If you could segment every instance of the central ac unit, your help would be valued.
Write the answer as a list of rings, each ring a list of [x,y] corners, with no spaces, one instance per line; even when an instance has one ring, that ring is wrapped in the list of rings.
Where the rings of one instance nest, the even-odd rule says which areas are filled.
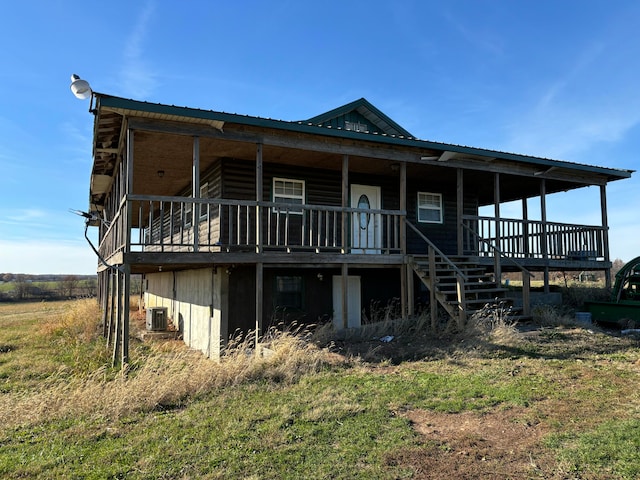
[[[167,307],[153,307],[146,310],[146,326],[147,330],[152,331],[163,331],[167,329]]]

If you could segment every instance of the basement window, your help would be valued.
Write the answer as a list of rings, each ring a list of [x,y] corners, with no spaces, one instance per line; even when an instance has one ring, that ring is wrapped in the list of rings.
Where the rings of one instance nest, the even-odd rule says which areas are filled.
[[[305,182],[302,180],[279,178],[273,178],[273,202],[291,205],[304,205],[305,201]],[[288,208],[289,213],[302,214],[302,209]],[[287,210],[283,208],[276,210],[280,212],[286,212]]]
[[[277,307],[301,309],[303,308],[303,278],[300,276],[276,276],[275,279],[276,286],[275,303]]]
[[[417,197],[417,219],[419,223],[443,223],[443,214],[442,195],[435,193],[418,192]]]

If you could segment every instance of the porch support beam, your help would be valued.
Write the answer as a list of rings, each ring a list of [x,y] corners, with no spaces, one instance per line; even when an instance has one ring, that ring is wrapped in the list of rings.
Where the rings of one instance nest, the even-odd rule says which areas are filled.
[[[100,280],[100,300],[102,311],[102,316],[103,336],[105,339],[108,338],[110,323],[109,325],[108,313],[109,297],[111,293],[110,290],[110,281],[111,275],[109,271],[98,272],[98,276]]]
[[[130,127],[127,131],[127,146],[126,165],[125,194],[133,194],[133,174],[134,140],[134,132]]]
[[[199,198],[200,194],[200,146],[199,137],[195,136],[193,138],[193,153],[192,176],[192,198]],[[199,234],[199,204],[193,202],[192,207],[192,221],[193,243],[193,251],[198,252]]]
[[[348,263],[342,264],[341,272],[342,294],[341,300],[342,304],[342,326],[344,329],[348,328],[348,313],[349,315],[348,306],[349,306],[348,301],[349,296],[348,295]]]
[[[522,199],[522,206],[523,228],[523,252],[526,258],[529,254],[529,234],[528,202],[526,197]]]
[[[121,366],[123,367],[128,364],[129,356],[129,339],[130,323],[129,319],[130,315],[130,295],[131,285],[130,266],[126,263],[123,267],[122,280],[123,280],[122,317],[122,333],[121,337],[122,341],[121,354]]]
[[[501,200],[500,187],[500,173],[494,173],[494,213],[496,225],[495,232],[495,239],[496,247],[501,250],[501,239],[502,235],[501,228],[501,219],[500,204]],[[494,255],[494,272],[496,285],[501,286],[501,261],[499,253],[495,250]]]
[[[400,210],[406,213],[407,207],[407,165],[403,161],[400,165],[399,191],[400,189]],[[402,254],[406,255],[407,251],[406,238],[406,214],[400,217],[400,230],[399,234],[400,238],[400,249]]]
[[[413,289],[411,284],[412,278],[409,274],[408,264],[405,260],[400,270],[401,280],[401,307],[403,320],[413,315]],[[406,213],[407,199],[406,177],[407,165],[403,161],[400,165],[399,186],[400,200],[400,210]],[[399,228],[400,251],[405,258],[407,253],[406,242],[406,214],[400,217]]]
[[[263,332],[263,288],[264,272],[263,263],[259,262],[256,265],[255,276],[256,280],[255,297],[255,351],[259,352],[259,340]]]
[[[348,265],[346,262],[341,265],[341,280],[342,294],[341,298],[342,308],[342,325],[345,330],[348,326],[348,269]],[[342,162],[342,207],[346,209],[349,205],[349,155],[343,155]],[[347,233],[348,226],[347,215],[343,212],[342,219],[342,248],[341,253],[344,254],[348,253],[348,231]]]
[[[435,289],[436,285],[436,265],[435,252],[433,248],[428,248],[429,274],[430,284],[429,289],[430,307],[430,311],[431,329],[435,332],[437,327],[438,321],[438,306]]]
[[[457,197],[456,203],[457,209],[457,251],[460,256],[464,254],[464,244],[463,240],[464,232],[463,226],[464,204],[464,171],[461,167],[456,169],[457,175],[457,189],[456,187]]]
[[[111,288],[110,286],[109,310],[108,323],[109,327],[107,335],[107,345],[111,346],[114,342],[114,336],[117,336],[114,326],[117,319],[116,308],[117,290],[118,286],[117,280],[119,273],[117,270],[107,270],[110,280]]]
[[[114,333],[115,337],[113,343],[112,366],[116,366],[121,353],[121,337],[122,331],[121,327],[122,313],[122,277],[121,271],[117,271],[115,275],[115,294],[114,298],[115,302],[115,318]]]
[[[600,196],[601,210],[603,233],[603,243],[604,259],[606,262],[610,262],[609,241],[609,230],[608,223],[607,204],[606,185],[602,185],[600,188]],[[605,271],[605,285],[607,289],[611,289],[611,269],[607,268]]]
[[[549,294],[549,276],[548,255],[547,222],[546,193],[546,182],[544,178],[540,182],[541,219],[541,250],[545,264],[544,271],[544,293]]]
[[[262,209],[259,203],[263,201],[263,145],[258,142],[256,150],[256,203],[257,201],[256,210],[256,253],[260,254],[263,250],[262,225]]]
[[[523,314],[528,316],[531,312],[530,292],[531,282],[531,278],[529,274],[521,271],[522,280]],[[522,200],[523,231],[523,245],[522,250],[526,258],[529,254],[529,243],[528,202],[526,196]]]
[[[344,155],[342,159],[342,175],[341,198],[341,205],[343,209],[348,208],[349,204],[349,155]],[[348,244],[347,237],[348,221],[347,216],[344,212],[342,215],[341,230],[341,240],[342,246],[341,253],[344,254],[348,253]]]

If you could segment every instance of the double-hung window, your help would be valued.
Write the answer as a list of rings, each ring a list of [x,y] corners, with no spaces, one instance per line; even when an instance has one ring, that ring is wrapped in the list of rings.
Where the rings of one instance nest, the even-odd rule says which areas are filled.
[[[279,178],[273,178],[273,202],[291,205],[304,205],[305,201],[305,182],[302,180]],[[301,214],[303,209],[288,208],[290,213]],[[282,212],[286,210],[282,208],[278,210]]]
[[[276,276],[275,281],[276,285],[276,294],[275,303],[277,307],[302,309],[304,305],[303,296],[304,292],[303,287],[303,278],[300,276]]]
[[[419,223],[443,223],[443,212],[442,195],[436,193],[418,192],[417,197],[417,219]]]

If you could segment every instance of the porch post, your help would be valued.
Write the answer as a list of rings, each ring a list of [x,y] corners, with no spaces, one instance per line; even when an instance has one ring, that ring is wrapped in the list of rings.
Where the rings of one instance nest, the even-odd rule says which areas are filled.
[[[407,167],[405,162],[402,162],[400,166],[400,177],[399,181],[400,183],[399,187],[400,191],[400,210],[405,213],[400,218],[400,230],[399,234],[401,254],[405,255],[407,254],[406,233],[406,221],[407,199],[407,175],[406,171]]]
[[[529,240],[528,207],[527,199],[525,196],[522,200],[523,229],[522,236],[523,240],[522,251],[526,259],[529,255]],[[530,295],[531,276],[526,272],[521,272],[522,280],[523,315],[530,315],[531,310]]]
[[[349,199],[348,195],[349,185],[348,173],[349,167],[349,156],[344,154],[342,161],[342,209],[348,208],[349,204]],[[341,224],[342,244],[341,253],[344,254],[348,251],[347,233],[348,225],[348,217],[347,213],[343,211]]]
[[[464,170],[461,168],[457,168],[457,202],[456,200],[457,207],[457,245],[458,255],[461,256],[464,254],[464,244],[463,240],[464,234],[463,222],[464,208]]]
[[[348,265],[345,261],[341,267],[341,271],[342,295],[341,299],[342,305],[342,326],[344,329],[348,328],[348,290]]]
[[[527,198],[523,198],[522,201],[523,230],[522,234],[523,240],[522,250],[525,257],[528,257],[529,253],[529,241],[528,206]]]
[[[541,249],[544,261],[544,293],[549,294],[549,276],[548,253],[547,223],[546,198],[546,180],[542,177],[540,185],[541,209]]]
[[[102,310],[103,336],[105,339],[108,338],[109,330],[110,325],[108,319],[108,310],[110,290],[110,269],[106,269],[99,274],[101,288],[100,299]]]
[[[199,167],[200,159],[199,137],[194,136],[193,141],[193,153],[192,176],[192,196],[194,199],[200,197],[200,165]],[[199,250],[199,229],[200,205],[194,202],[192,206],[192,223],[193,245],[193,251],[196,252]]]
[[[496,247],[501,250],[501,244],[502,234],[501,230],[500,205],[501,198],[500,191],[500,173],[494,173],[494,192],[495,230],[495,239]],[[494,252],[494,269],[495,281],[498,287],[501,285],[501,260],[498,252]]]
[[[125,196],[129,195],[133,193],[133,169],[134,147],[134,131],[131,129],[127,129],[127,145],[126,166],[124,184],[124,192]],[[124,236],[120,244],[124,246],[124,254],[130,252],[132,220],[132,203],[128,199],[126,205],[125,229],[122,233]]]
[[[429,271],[429,285],[430,311],[431,327],[434,332],[437,328],[438,318],[438,307],[436,295],[435,291],[436,285],[436,267],[435,252],[433,248],[429,247],[428,251]]]
[[[111,346],[114,341],[114,337],[116,329],[114,329],[115,321],[117,321],[116,307],[117,291],[117,276],[120,272],[109,270],[110,293],[109,302],[109,316],[108,320],[109,328],[107,336],[107,344]]]
[[[348,326],[348,264],[346,260],[342,264],[341,270],[342,290],[342,295],[341,299],[342,305],[342,325],[345,330]],[[344,154],[342,164],[342,208],[344,209],[348,208],[349,204],[348,188],[349,186],[348,172],[349,168],[349,156]],[[342,218],[342,247],[341,254],[348,254],[348,224],[347,213],[343,209]]]
[[[260,204],[263,198],[263,145],[259,143],[256,147],[256,172],[255,176],[256,188],[256,253],[262,253],[261,209]],[[256,280],[255,301],[256,323],[255,327],[256,331],[255,344],[256,353],[258,351],[259,341],[263,328],[263,298],[264,294],[263,290],[264,270],[262,261],[256,264]]]
[[[260,204],[263,200],[263,145],[259,143],[256,150],[256,221],[255,225],[256,231],[256,253],[262,253],[263,249],[262,230],[262,210]]]
[[[125,194],[131,194],[133,191],[133,161],[134,139],[134,132],[130,127],[127,131],[127,144],[126,167],[126,173]]]
[[[603,241],[604,259],[606,262],[610,262],[609,240],[608,231],[609,230],[608,223],[606,188],[606,184],[600,185],[600,192],[601,210],[603,233]],[[605,285],[607,289],[611,289],[611,269],[607,268],[605,271]]]
[[[408,269],[406,241],[406,213],[407,208],[406,187],[406,171],[407,167],[405,162],[401,162],[400,167],[399,190],[400,188],[400,211],[406,212],[400,218],[399,227],[400,250],[403,256],[403,261],[400,274],[401,276],[401,304],[402,318],[405,319],[409,316],[413,316],[413,298],[411,282],[413,278],[409,275],[410,267]]]
[[[128,363],[129,355],[129,332],[130,298],[130,289],[131,285],[130,276],[130,266],[126,262],[124,265],[124,272],[122,273],[123,279],[123,287],[122,330],[121,366],[123,367]]]
[[[121,330],[122,308],[122,290],[121,271],[116,271],[115,278],[116,285],[115,290],[115,321],[114,334],[115,336],[113,345],[112,366],[116,365],[121,352]]]
[[[256,315],[255,320],[255,351],[258,352],[259,341],[263,328],[263,275],[264,271],[262,262],[258,262],[256,265],[256,280],[255,301],[256,305],[255,312]]]

